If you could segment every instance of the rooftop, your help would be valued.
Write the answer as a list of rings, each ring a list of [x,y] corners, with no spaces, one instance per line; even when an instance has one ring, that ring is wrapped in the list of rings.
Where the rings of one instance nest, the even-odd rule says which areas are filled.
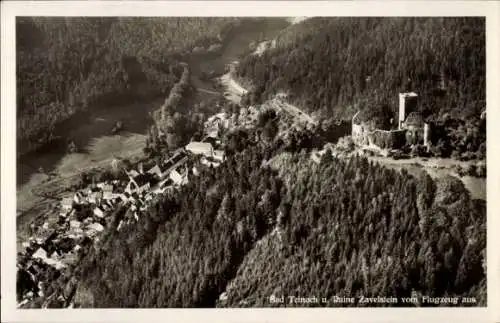
[[[140,187],[145,185],[149,183],[151,179],[151,177],[145,174],[140,174],[136,176],[133,179],[137,184]]]
[[[198,150],[209,151],[212,149],[212,145],[210,143],[198,142],[190,142],[186,147],[187,150]]]

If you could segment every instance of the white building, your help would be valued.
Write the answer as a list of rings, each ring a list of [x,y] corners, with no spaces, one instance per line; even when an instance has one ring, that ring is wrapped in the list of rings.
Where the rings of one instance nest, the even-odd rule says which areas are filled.
[[[32,258],[36,259],[40,259],[42,260],[47,259],[47,253],[41,246],[34,254],[33,252]]]
[[[94,215],[95,215],[100,218],[103,218],[105,215],[104,211],[99,207],[95,207],[93,211]]]
[[[97,192],[93,192],[88,195],[88,202],[94,204],[98,204],[102,201],[103,197],[103,192],[101,191],[95,191]]]
[[[81,192],[76,192],[74,195],[73,201],[77,204],[83,204],[86,200]]]
[[[188,182],[187,177],[187,173],[183,175],[182,175],[176,170],[172,170],[169,175],[171,180],[172,180],[175,185],[183,185],[187,183]]]
[[[69,197],[65,197],[67,198],[63,198],[61,202],[61,208],[64,210],[68,211],[72,209],[73,207],[73,198]]]
[[[214,150],[213,153],[212,157],[217,160],[221,162],[225,160],[224,159],[225,154],[223,150]]]
[[[48,258],[47,253],[43,248],[39,248],[32,256],[32,258],[37,259],[39,259],[47,264],[56,268],[56,269],[60,269],[65,268],[65,265],[60,262],[55,255],[53,258]]]
[[[76,220],[71,220],[70,223],[70,227],[73,228],[80,228],[81,226],[81,222]]]
[[[104,227],[100,224],[95,222],[95,223],[90,224],[87,228],[93,230],[94,230],[98,232],[102,232],[104,229]]]
[[[213,152],[213,148],[211,144],[210,143],[198,142],[191,142],[185,147],[187,151],[189,151],[194,154],[199,155],[211,156]]]
[[[103,195],[103,199],[111,199],[113,195],[113,191],[114,189],[113,185],[109,184],[104,184],[102,188]]]
[[[201,163],[206,166],[208,167],[212,166],[213,167],[218,167],[220,165],[220,161],[216,160],[210,160],[204,157],[201,159]]]

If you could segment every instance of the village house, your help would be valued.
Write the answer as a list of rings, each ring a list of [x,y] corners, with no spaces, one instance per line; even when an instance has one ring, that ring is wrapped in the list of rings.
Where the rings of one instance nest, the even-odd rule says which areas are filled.
[[[200,162],[204,165],[208,167],[218,167],[220,165],[220,161],[216,160],[215,160],[212,158],[203,157]]]
[[[99,205],[101,202],[103,198],[103,192],[101,191],[93,191],[93,192],[89,194],[87,199],[89,203]]]
[[[47,252],[44,248],[40,247],[32,256],[33,259],[38,259],[47,264],[54,267],[58,270],[65,268],[66,266],[57,259],[57,255],[54,255],[54,252],[51,258],[48,257]]]
[[[211,117],[205,122],[204,127],[205,128],[208,135],[214,137],[218,137],[220,133],[220,131],[229,128],[231,123],[230,120],[225,112],[222,112]]]
[[[178,148],[173,154],[163,165],[162,167],[165,169],[164,173],[167,174],[173,169],[178,166],[184,163],[188,160],[188,156],[185,151],[184,148]]]
[[[63,198],[61,202],[61,209],[65,211],[70,211],[73,207],[73,198],[69,197],[65,197],[67,198]]]
[[[169,170],[172,165],[169,163],[166,163],[158,165],[157,163],[156,165],[146,172],[149,174],[157,176],[158,179],[163,180],[168,174]]]
[[[214,150],[213,153],[212,157],[216,160],[220,161],[221,162],[225,161],[224,160],[225,154],[223,150]]]
[[[147,173],[152,175],[156,175],[157,177],[161,178],[163,177],[163,173],[158,164],[155,164],[155,166],[148,170]]]
[[[158,184],[154,189],[153,193],[156,194],[164,193],[167,190],[172,188],[173,182],[171,178],[169,177],[167,177]]]
[[[174,184],[180,186],[186,184],[188,181],[187,177],[187,173],[183,175],[182,175],[176,170],[172,170],[169,175],[170,177],[170,178]]]
[[[70,228],[80,228],[81,226],[81,222],[76,220],[71,220],[69,224],[70,224]]]
[[[100,207],[95,207],[93,211],[93,214],[98,217],[101,218],[102,218],[106,215],[105,214],[104,210]]]
[[[35,259],[42,259],[42,260],[47,258],[47,253],[43,247],[40,247],[32,254],[32,258]]]
[[[149,190],[151,183],[151,177],[146,175],[147,174],[140,174],[134,177],[130,177],[129,183],[127,185],[124,191],[130,194],[135,193],[141,193],[146,191]]]
[[[185,147],[187,151],[188,151],[196,155],[200,155],[211,156],[213,153],[213,148],[211,144],[210,143],[198,142],[191,142]]]
[[[129,202],[131,198],[131,194],[128,192],[124,192],[120,194],[120,197],[119,197],[122,202],[125,203]]]
[[[211,144],[214,149],[218,146],[218,141],[219,143],[218,137],[213,137],[209,135],[207,135],[202,141],[202,142]]]
[[[88,202],[87,201],[82,192],[78,191],[76,192],[75,192],[73,200],[77,205],[82,204],[86,202]]]
[[[97,223],[91,223],[93,224],[89,224],[86,228],[87,231],[86,232],[88,236],[92,237],[101,232],[105,229],[104,228],[101,224]]]
[[[109,200],[114,198],[113,192],[114,188],[113,185],[109,184],[106,184],[102,186],[102,190],[103,196],[101,197],[105,200]]]
[[[135,177],[139,175],[140,174],[137,170],[133,169],[129,169],[131,170],[126,170],[125,173],[130,177]]]
[[[219,137],[220,133],[219,129],[212,129],[207,131],[207,136],[208,138],[212,138],[214,139]],[[203,140],[204,142],[207,140]]]

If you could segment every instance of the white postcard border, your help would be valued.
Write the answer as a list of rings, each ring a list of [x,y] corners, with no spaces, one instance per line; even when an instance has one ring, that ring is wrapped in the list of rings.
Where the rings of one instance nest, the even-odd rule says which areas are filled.
[[[492,1],[289,1],[145,1],[2,1],[1,6],[1,219],[1,294],[2,322],[134,322],[140,320],[158,320],[192,322],[263,322],[338,322],[345,321],[368,322],[385,322],[402,321],[415,322],[440,321],[463,322],[500,322],[500,253],[496,247],[500,246],[499,230],[500,226],[500,204],[494,197],[500,196],[500,165],[499,145],[494,140],[500,136],[500,100],[499,64],[500,52],[500,2]],[[15,24],[15,16],[281,16],[486,16],[487,34],[487,147],[488,154],[487,205],[488,308],[454,308],[410,309],[406,308],[330,309],[121,309],[17,310],[15,301],[16,287],[16,223],[16,184],[15,137],[16,131]]]

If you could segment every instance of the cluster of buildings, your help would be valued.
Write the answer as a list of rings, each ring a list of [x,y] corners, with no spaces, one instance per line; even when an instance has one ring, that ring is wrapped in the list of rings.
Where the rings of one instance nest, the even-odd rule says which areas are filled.
[[[412,91],[408,93],[399,93],[399,102],[398,125],[397,129],[381,129],[375,128],[369,120],[362,121],[358,119],[359,112],[355,114],[352,120],[352,128],[351,133],[353,141],[358,145],[384,149],[399,149],[408,144],[410,145],[421,144],[425,146],[429,149],[430,145],[430,133],[431,129],[430,124],[426,123],[417,108],[418,104],[418,95]]]
[[[200,159],[201,164],[205,165],[209,167],[218,167],[224,160],[225,155],[223,150],[214,149],[213,143],[207,142],[208,139],[204,139],[204,141],[198,142],[195,141],[191,142],[185,147],[187,151],[191,152],[192,154],[201,156],[201,161]]]
[[[143,212],[147,210],[156,196],[167,192],[188,183],[190,173],[196,176],[200,173],[195,166],[188,168],[187,163],[191,156],[201,156],[200,164],[217,167],[226,159],[219,136],[222,129],[230,126],[230,120],[223,114],[219,114],[210,118],[205,125],[206,137],[200,142],[192,142],[174,152],[168,159],[152,165],[146,171],[143,163],[139,163],[135,168],[125,170],[126,180],[114,180],[98,183],[93,183],[63,198],[58,208],[59,212],[57,223],[51,225],[47,222],[37,228],[27,242],[23,243],[24,251],[20,253],[18,261],[18,268],[24,275],[30,288],[22,295],[23,299],[19,306],[24,305],[37,296],[43,296],[44,286],[47,282],[47,271],[53,271],[60,272],[77,261],[79,257],[79,253],[87,245],[91,245],[99,241],[99,235],[111,220],[110,216],[119,205],[128,207],[125,217],[118,223],[117,230],[121,230],[126,225],[138,221]]]
[[[220,136],[222,130],[227,129],[233,127],[238,127],[249,128],[253,127],[258,119],[258,117],[260,110],[255,106],[250,106],[248,107],[238,107],[238,110],[230,115],[224,112],[217,114],[207,119],[204,125],[208,137],[216,138]]]
[[[76,264],[83,249],[98,239],[98,235],[104,230],[106,223],[105,212],[96,210],[108,210],[113,206],[113,202],[104,199],[102,190],[98,191],[89,189],[88,194],[78,193],[72,198],[64,198],[61,203],[59,216],[57,222],[50,224],[46,222],[34,232],[28,240],[21,245],[25,248],[18,256],[18,275],[23,274],[23,284],[31,287],[25,289],[19,306],[23,306],[34,298],[43,296],[50,291],[51,280],[56,278],[69,267]],[[100,205],[92,211],[89,200]],[[60,303],[67,302],[63,295],[59,295]],[[53,300],[47,298],[42,308],[49,307],[46,303]],[[74,202],[79,200],[81,204]]]
[[[223,145],[220,139],[222,132],[226,129],[230,128],[233,123],[226,113],[222,112],[207,119],[204,125],[206,136],[200,141],[193,141],[185,146],[185,151],[200,157],[200,163],[208,167],[218,167],[225,159],[225,151],[222,149]],[[197,173],[196,169],[193,170]]]

